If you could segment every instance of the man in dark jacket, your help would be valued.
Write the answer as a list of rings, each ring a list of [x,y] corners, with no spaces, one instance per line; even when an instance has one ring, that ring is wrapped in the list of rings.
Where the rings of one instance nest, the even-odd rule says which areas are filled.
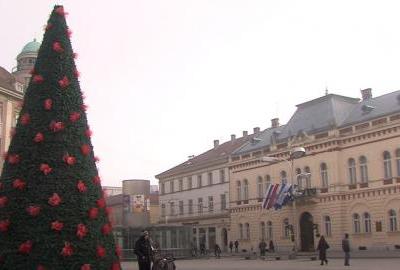
[[[239,248],[239,242],[237,239],[234,243],[235,247],[235,252],[238,253],[239,251],[238,246]]]
[[[139,268],[139,270],[151,270],[151,265],[152,249],[151,244],[149,238],[149,234],[147,231],[143,231],[141,237],[136,241],[135,246],[135,253],[137,256]]]
[[[350,266],[349,262],[350,256],[350,247],[349,236],[346,232],[345,237],[342,241],[342,248],[345,254],[345,260],[344,265],[346,266]]]

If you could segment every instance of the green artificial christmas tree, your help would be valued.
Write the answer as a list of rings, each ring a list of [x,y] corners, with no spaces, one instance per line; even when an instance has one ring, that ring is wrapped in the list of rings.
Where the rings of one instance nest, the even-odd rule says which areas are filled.
[[[119,251],[114,242],[111,225],[108,216],[110,212],[106,206],[95,162],[96,162],[90,138],[91,132],[88,126],[83,99],[78,80],[78,73],[75,66],[73,53],[69,37],[71,33],[67,26],[63,6],[55,6],[47,24],[43,40],[32,75],[32,80],[26,92],[19,119],[8,152],[5,156],[4,166],[0,181],[0,269],[41,270],[73,269],[82,270],[120,270]]]

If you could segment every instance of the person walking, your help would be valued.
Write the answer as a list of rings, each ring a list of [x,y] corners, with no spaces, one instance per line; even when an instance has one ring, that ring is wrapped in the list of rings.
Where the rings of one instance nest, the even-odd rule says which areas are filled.
[[[259,244],[260,256],[265,256],[266,252],[266,248],[267,246],[266,242],[262,239]]]
[[[343,250],[345,254],[344,261],[344,265],[346,266],[350,266],[349,262],[350,258],[350,247],[349,234],[347,233],[345,233],[344,238],[342,241],[342,250]]]
[[[231,254],[233,250],[233,241],[230,241],[229,245],[230,251]]]
[[[239,242],[237,239],[234,243],[235,249],[235,253],[238,253],[239,251]]]
[[[319,258],[321,262],[321,265],[324,265],[324,261],[327,265],[328,263],[326,252],[328,248],[329,250],[329,246],[327,242],[324,237],[325,236],[321,236],[317,247],[317,250],[319,250]]]
[[[272,240],[270,240],[269,245],[269,251],[270,253],[274,253],[275,251],[275,249],[274,244]]]
[[[151,265],[152,249],[151,244],[149,239],[149,235],[148,231],[143,231],[141,236],[140,237],[135,243],[135,248],[134,252],[137,256],[139,268],[139,270],[151,270]]]
[[[221,250],[218,244],[215,244],[214,249],[214,251],[215,257],[219,259],[221,254]]]

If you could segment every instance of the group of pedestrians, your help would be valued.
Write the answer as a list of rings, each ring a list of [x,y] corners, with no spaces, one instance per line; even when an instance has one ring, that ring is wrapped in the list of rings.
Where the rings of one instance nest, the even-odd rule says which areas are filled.
[[[321,236],[318,244],[317,249],[319,252],[319,260],[321,261],[320,265],[328,264],[327,253],[327,251],[330,247],[326,240],[325,240],[324,236]],[[350,266],[350,247],[349,234],[348,236],[347,232],[342,240],[342,249],[344,253],[344,265],[346,266]]]
[[[137,255],[139,270],[150,270],[151,266],[151,262],[153,261],[154,251],[155,250],[154,245],[149,237],[149,233],[147,231],[143,231],[141,236],[135,243],[135,254]],[[320,265],[328,264],[327,251],[330,247],[324,236],[321,236],[318,243],[317,248],[319,252],[319,260],[321,261]],[[350,266],[350,245],[349,236],[346,232],[342,241],[342,249],[344,253],[344,266]],[[264,257],[267,250],[267,243],[263,240],[259,243],[260,255]],[[239,242],[237,239],[234,243],[232,240],[229,244],[230,252],[233,253],[233,247],[235,247],[235,253],[239,253]],[[218,244],[215,244],[214,249],[214,253],[216,258],[220,258],[221,253],[221,249]],[[275,252],[275,247],[272,239],[269,243],[268,252]]]

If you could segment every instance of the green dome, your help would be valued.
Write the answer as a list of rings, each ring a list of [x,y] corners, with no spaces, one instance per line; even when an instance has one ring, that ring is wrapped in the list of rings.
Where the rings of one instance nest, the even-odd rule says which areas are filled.
[[[21,52],[22,53],[34,52],[38,52],[40,47],[41,43],[36,41],[36,39],[34,39],[34,40],[26,44],[23,48]]]

